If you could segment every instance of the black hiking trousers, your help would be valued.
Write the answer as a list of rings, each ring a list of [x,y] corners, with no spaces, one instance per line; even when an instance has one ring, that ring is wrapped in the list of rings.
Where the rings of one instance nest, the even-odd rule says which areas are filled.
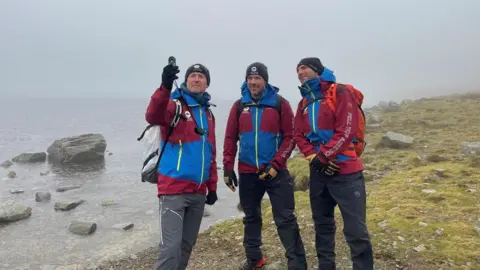
[[[245,214],[243,219],[244,227],[244,244],[247,260],[253,263],[259,262],[263,257],[260,247],[262,243],[261,238],[262,224],[261,201],[266,191],[271,202],[273,218],[276,225],[278,234],[285,250],[285,255],[288,261],[288,269],[307,269],[307,266],[304,246],[299,232],[299,228],[294,211],[295,207],[293,178],[289,174],[288,170],[283,170],[278,172],[277,176],[273,179],[269,180],[260,180],[257,174],[239,174],[239,187],[240,203]]]
[[[350,249],[353,270],[373,270],[373,254],[371,242],[366,223],[366,191],[364,177],[362,172],[332,176],[327,176],[310,168],[310,200],[312,211],[312,215],[316,232],[315,243],[318,261],[319,270],[332,270],[336,269],[335,258],[335,237],[336,227],[334,217],[334,207],[338,205],[343,218],[344,227],[343,232]]]

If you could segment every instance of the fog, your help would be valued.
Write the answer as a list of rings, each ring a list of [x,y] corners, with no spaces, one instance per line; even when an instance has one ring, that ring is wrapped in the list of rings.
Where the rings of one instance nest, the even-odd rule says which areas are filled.
[[[3,0],[0,4],[0,92],[2,97],[95,98],[133,98],[148,99],[152,92],[160,83],[162,70],[170,55],[175,55],[181,70],[180,82],[188,65],[199,62],[207,66],[211,74],[210,92],[214,102],[238,99],[246,67],[254,61],[261,61],[268,66],[271,83],[279,87],[282,95],[296,103],[300,99],[295,68],[300,59],[307,56],[318,56],[326,66],[335,71],[338,81],[352,84],[364,92],[368,105],[383,100],[397,100],[478,89],[480,78],[475,72],[480,69],[480,17],[480,2],[475,0],[449,1],[372,1],[275,1],[271,0],[215,1],[143,1],[103,0],[65,1],[61,0],[25,1]]]

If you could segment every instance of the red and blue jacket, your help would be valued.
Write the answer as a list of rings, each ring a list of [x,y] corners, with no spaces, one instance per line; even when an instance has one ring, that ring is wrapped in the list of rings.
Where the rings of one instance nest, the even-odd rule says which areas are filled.
[[[263,95],[256,103],[252,98],[246,82],[244,82],[241,88],[243,109],[238,117],[238,112],[239,106],[236,102],[231,108],[227,122],[224,142],[223,159],[224,170],[233,170],[237,151],[237,143],[239,140],[238,167],[239,173],[256,173],[270,164],[277,170],[282,170],[287,168],[287,161],[291,154],[295,146],[294,141],[294,115],[291,107],[288,101],[282,98],[280,100],[281,116],[276,109],[277,97],[279,89],[267,83]]]
[[[174,129],[168,141],[163,154],[161,158],[158,170],[158,195],[176,194],[183,193],[196,193],[207,194],[207,189],[210,191],[216,191],[218,178],[217,175],[215,129],[215,124],[213,116],[208,108],[210,104],[200,105],[190,96],[184,91],[177,89],[171,92],[162,86],[160,86],[151,97],[146,113],[146,121],[150,124],[160,126],[162,139],[161,146],[162,146],[168,132],[170,123],[173,118],[175,110],[175,102],[171,99],[178,99],[182,96],[185,102],[182,102],[182,113],[184,117]],[[198,134],[195,130],[197,126],[206,132],[202,135]]]
[[[353,94],[343,87],[338,87],[336,106],[335,112],[326,104],[324,98],[328,89],[335,80],[335,76],[325,76],[322,73],[322,78],[319,77],[308,81],[299,87],[302,97],[297,108],[295,119],[295,140],[296,144],[305,157],[316,154],[322,162],[333,161],[340,167],[340,174],[347,174],[364,170],[361,160],[353,153],[347,149],[351,146],[358,128],[358,114]]]

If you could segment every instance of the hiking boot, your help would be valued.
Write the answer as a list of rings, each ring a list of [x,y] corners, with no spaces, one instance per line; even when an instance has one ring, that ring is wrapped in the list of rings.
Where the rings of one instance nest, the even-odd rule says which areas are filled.
[[[260,269],[265,265],[266,261],[264,257],[262,257],[262,259],[258,262],[257,263],[249,262],[248,261],[242,266],[241,270],[251,270]]]

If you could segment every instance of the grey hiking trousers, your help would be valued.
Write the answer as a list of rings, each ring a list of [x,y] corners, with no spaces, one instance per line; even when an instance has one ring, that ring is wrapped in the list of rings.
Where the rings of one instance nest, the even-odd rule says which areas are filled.
[[[205,204],[205,195],[192,193],[184,194],[165,195],[159,197],[160,234],[160,239],[158,259],[152,270],[169,270],[186,269],[194,245],[195,245],[203,216]]]

